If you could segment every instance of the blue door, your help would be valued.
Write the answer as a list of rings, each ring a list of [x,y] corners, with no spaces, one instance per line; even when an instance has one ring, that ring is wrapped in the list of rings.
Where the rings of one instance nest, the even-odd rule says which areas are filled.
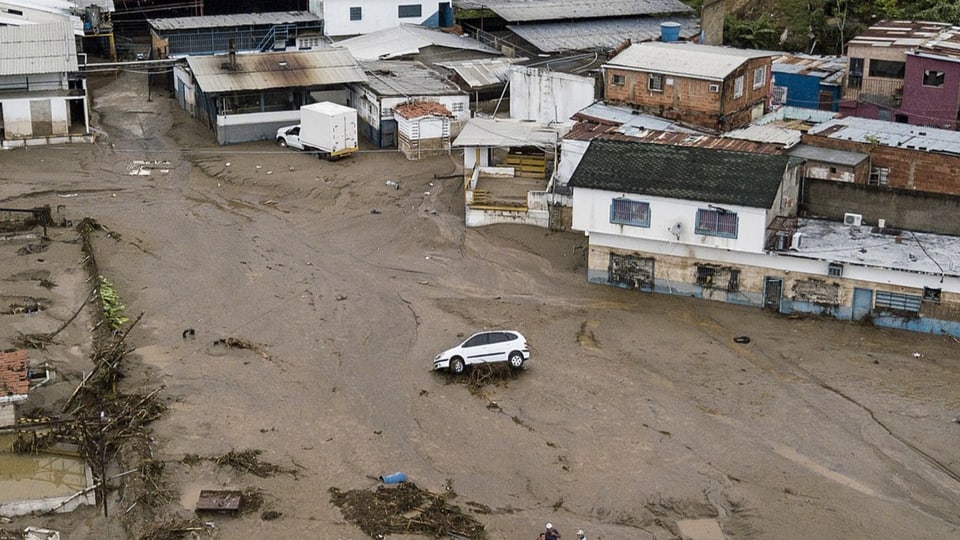
[[[873,289],[854,288],[851,319],[857,321],[862,320],[871,312],[873,305]]]

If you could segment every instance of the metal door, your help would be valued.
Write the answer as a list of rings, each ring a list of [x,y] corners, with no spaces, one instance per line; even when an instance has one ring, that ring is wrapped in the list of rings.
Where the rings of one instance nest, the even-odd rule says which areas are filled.
[[[783,287],[783,279],[774,277],[766,277],[764,283],[763,308],[766,310],[779,313],[781,308],[781,304]]]
[[[851,319],[857,321],[862,320],[871,312],[873,305],[873,300],[874,292],[872,289],[858,288],[854,288]]]
[[[397,147],[397,120],[381,120],[380,142],[379,147],[384,148]]]

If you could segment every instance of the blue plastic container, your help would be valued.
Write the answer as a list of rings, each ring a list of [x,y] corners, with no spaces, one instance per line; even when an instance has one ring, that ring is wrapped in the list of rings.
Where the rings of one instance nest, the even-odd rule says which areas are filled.
[[[380,476],[381,481],[386,484],[392,484],[406,482],[407,478],[406,474],[402,472],[398,472],[390,474]]]
[[[661,32],[661,41],[666,42],[675,42],[679,40],[681,24],[676,22],[664,22],[660,24]]]

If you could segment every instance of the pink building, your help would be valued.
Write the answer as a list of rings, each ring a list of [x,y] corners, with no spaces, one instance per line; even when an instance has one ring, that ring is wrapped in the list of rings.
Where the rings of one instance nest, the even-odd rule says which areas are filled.
[[[907,21],[882,21],[847,43],[848,71],[839,111],[848,115],[946,129],[957,129],[960,106],[960,27],[943,23]]]

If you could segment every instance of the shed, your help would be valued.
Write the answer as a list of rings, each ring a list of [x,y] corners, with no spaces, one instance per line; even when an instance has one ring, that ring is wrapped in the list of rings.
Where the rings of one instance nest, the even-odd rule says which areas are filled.
[[[397,123],[399,139],[398,147],[408,159],[414,160],[429,156],[450,153],[450,125],[453,114],[443,105],[437,102],[427,101],[420,101],[402,104],[394,108],[394,113]]]

